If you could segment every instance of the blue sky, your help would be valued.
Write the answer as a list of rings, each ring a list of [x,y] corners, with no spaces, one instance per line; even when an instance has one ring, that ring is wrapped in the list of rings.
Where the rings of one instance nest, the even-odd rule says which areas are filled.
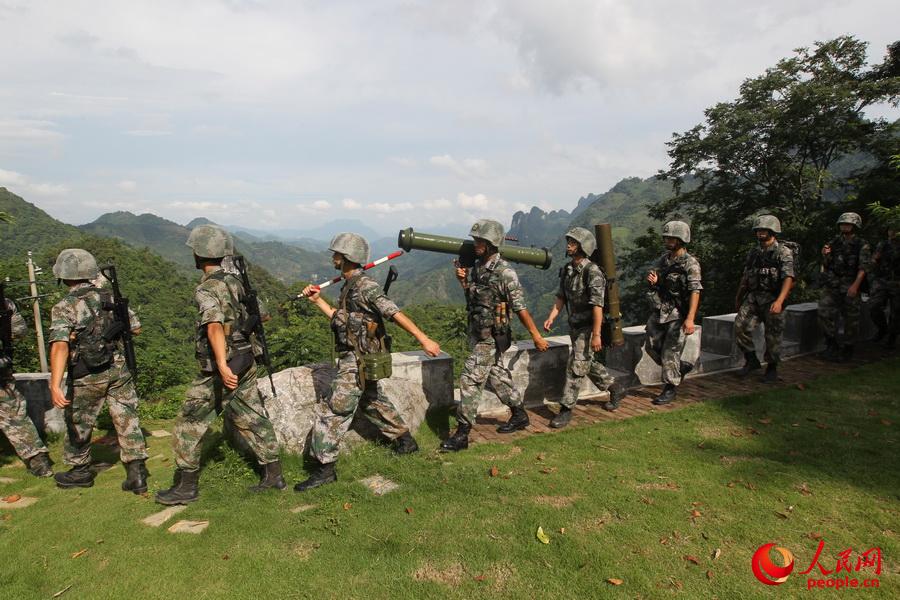
[[[666,164],[665,141],[700,121],[705,107],[733,97],[742,79],[759,73],[796,47],[847,33],[869,42],[872,62],[882,60],[886,45],[897,39],[900,2],[862,0],[653,2],[492,0],[342,2],[253,1],[55,2],[0,0],[0,183],[63,221],[80,225],[110,210],[148,211],[184,224],[195,216],[260,229],[311,227],[338,217],[355,217],[386,233],[400,225],[463,224],[487,215],[508,223],[513,211],[532,207],[572,209],[581,195],[603,192],[624,176],[649,176]],[[897,109],[881,108],[883,114],[897,119]]]

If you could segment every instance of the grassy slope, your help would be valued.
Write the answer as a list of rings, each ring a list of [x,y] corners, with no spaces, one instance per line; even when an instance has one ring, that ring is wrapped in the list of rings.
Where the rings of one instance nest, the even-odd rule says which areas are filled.
[[[826,377],[800,390],[794,388],[712,402],[680,411],[531,437],[515,445],[481,445],[459,455],[438,455],[434,430],[446,429],[448,419],[434,414],[418,436],[424,452],[398,460],[380,446],[365,445],[340,462],[340,482],[301,496],[289,491],[256,497],[243,490],[255,479],[243,462],[228,448],[213,453],[202,478],[202,499],[176,518],[211,520],[210,528],[200,536],[171,534],[137,523],[159,508],[148,499],[124,494],[117,489],[123,474],[119,465],[99,476],[96,487],[80,492],[56,490],[50,481],[27,480],[3,487],[3,492],[39,496],[39,503],[0,520],[0,581],[5,597],[45,598],[71,584],[65,597],[120,598],[129,593],[143,598],[304,597],[338,598],[681,597],[697,598],[800,597],[805,593],[805,578],[796,574],[779,588],[766,588],[752,577],[749,558],[760,544],[776,541],[798,556],[796,572],[805,569],[816,546],[809,533],[824,535],[829,563],[847,546],[859,552],[880,545],[886,558],[881,591],[897,590],[900,522],[898,502],[897,424],[900,420],[900,359],[858,369],[852,378]],[[375,498],[355,480],[378,472],[402,484],[399,491]],[[152,489],[162,487],[171,475],[171,459],[151,461]],[[170,438],[152,440],[150,454],[170,456]],[[553,538],[548,546],[534,539],[538,524]],[[288,479],[302,477],[297,461],[287,461]],[[289,509],[308,502],[317,508],[294,515]],[[0,474],[22,478],[22,470],[8,466]],[[612,577],[625,580],[618,588],[604,582]],[[491,478],[487,471],[495,464],[501,475]],[[710,558],[716,547],[723,551],[718,561]],[[151,430],[171,423],[146,423]]]

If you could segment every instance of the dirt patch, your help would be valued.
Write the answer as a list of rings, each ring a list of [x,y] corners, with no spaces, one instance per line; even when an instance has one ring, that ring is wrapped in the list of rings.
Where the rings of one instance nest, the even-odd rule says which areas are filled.
[[[510,459],[519,455],[523,452],[523,448],[518,446],[514,446],[502,454],[490,455],[484,457],[485,460],[493,461],[496,460],[506,460]]]
[[[572,505],[577,500],[581,497],[577,495],[573,496],[553,496],[541,495],[533,498],[533,501],[537,504],[551,506],[558,509],[564,508]]]
[[[763,462],[760,458],[743,455],[728,456],[724,455],[719,457],[723,465],[727,466],[731,466],[738,463],[745,462]]]
[[[420,581],[424,581],[438,583],[449,586],[454,586],[460,584],[463,580],[465,576],[465,568],[459,563],[454,563],[444,568],[440,568],[429,562],[424,562],[412,574],[413,579]]]
[[[676,483],[672,482],[653,482],[649,483],[637,484],[637,489],[644,490],[656,490],[675,491],[679,491],[680,487]]]
[[[293,554],[298,557],[301,561],[305,561],[309,559],[313,553],[319,548],[320,544],[306,541],[300,542],[293,545],[292,550]]]
[[[719,439],[729,437],[732,427],[728,427],[719,425],[703,424],[695,427],[695,432],[704,439]]]
[[[486,577],[492,581],[491,587],[497,591],[505,591],[510,581],[515,578],[516,572],[515,567],[508,563],[493,563],[487,570]]]

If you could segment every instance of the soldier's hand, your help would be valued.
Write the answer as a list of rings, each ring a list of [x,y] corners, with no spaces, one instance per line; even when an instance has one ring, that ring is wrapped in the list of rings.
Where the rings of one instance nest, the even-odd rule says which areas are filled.
[[[553,320],[554,319],[547,318],[543,324],[543,328],[545,332],[550,332],[552,328]]]
[[[823,256],[827,256],[830,255],[831,251],[831,246],[827,244],[825,245],[824,245],[821,252]]]
[[[692,335],[695,330],[695,325],[693,321],[685,320],[682,327],[683,332],[687,335]]]
[[[591,341],[591,350],[594,352],[600,352],[602,349],[602,338],[601,334],[592,334]]]
[[[435,342],[429,338],[421,343],[423,350],[428,356],[435,357],[440,353],[440,349],[439,344]]]
[[[535,337],[534,336],[533,341],[536,349],[540,352],[545,352],[549,347],[549,343],[542,337],[539,335]]]
[[[463,267],[457,265],[455,269],[455,273],[456,277],[461,283],[465,282],[467,274],[467,269]]]
[[[772,301],[769,311],[772,314],[776,314],[776,315],[781,313],[783,309],[782,303],[777,301]]]
[[[57,408],[63,409],[71,403],[65,396],[60,389],[51,387],[50,391],[52,404]]]
[[[648,274],[646,279],[650,285],[656,285],[658,281],[658,274],[654,271],[650,271]]]
[[[232,390],[236,389],[238,385],[239,379],[227,365],[219,367],[219,372],[222,379],[224,385],[227,389]]]
[[[859,293],[859,287],[854,284],[849,287],[846,294],[848,298],[855,298]]]
[[[315,285],[308,285],[302,290],[301,294],[307,297],[308,301],[315,303],[319,299],[320,295],[320,290],[319,286]]]

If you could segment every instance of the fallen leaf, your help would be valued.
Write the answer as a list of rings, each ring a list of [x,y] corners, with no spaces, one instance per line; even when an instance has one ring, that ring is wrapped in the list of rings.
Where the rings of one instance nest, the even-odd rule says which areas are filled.
[[[542,528],[539,526],[536,533],[536,538],[544,544],[550,544],[550,539],[545,533]]]
[[[73,584],[71,584],[56,593],[51,597],[53,598],[57,598],[61,596],[66,592],[73,587]]]
[[[801,492],[801,494],[808,496],[812,494],[811,490],[809,488],[807,483],[803,481],[803,483],[799,485],[797,489]]]
[[[559,529],[559,533],[561,534],[565,534],[567,528],[563,527]]]
[[[499,475],[499,471],[498,467],[494,466],[492,466],[489,471],[489,475],[492,477],[495,477]]]
[[[758,423],[766,425],[768,425],[772,423],[772,418],[768,417],[764,418],[758,419]]]
[[[608,583],[615,586],[619,586],[623,584],[625,582],[621,579],[615,578],[609,578],[605,581]]]
[[[826,424],[822,423],[816,423],[816,427],[822,430],[824,430],[828,428],[828,427]]]
[[[708,580],[711,580],[713,578],[713,574],[711,570],[707,570],[706,572],[706,576]]]
[[[799,427],[800,424],[798,423],[792,423],[791,426],[794,427]]]
[[[748,427],[748,432],[752,434],[753,435],[759,435],[759,431],[756,429],[752,427],[750,427],[749,429]]]
[[[748,482],[746,482],[745,485],[746,488],[753,491],[757,490],[757,486],[755,486],[755,484]]]
[[[698,558],[690,555],[686,555],[682,557],[684,560],[692,563],[696,565],[697,565],[701,564]]]
[[[712,558],[713,560],[717,560],[721,556],[722,552],[720,548],[716,548],[712,554]]]
[[[736,483],[732,481],[727,484],[727,487],[732,488],[734,488],[736,484]]]
[[[695,518],[702,516],[702,514],[700,511],[696,510],[692,510],[691,512],[691,516]]]
[[[546,454],[542,452],[543,453],[539,453],[536,457],[536,460],[541,461],[542,461],[546,458]]]
[[[790,517],[786,514],[778,511],[773,511],[775,515],[782,519],[787,519]]]
[[[71,558],[74,559],[78,558],[82,556],[88,552],[88,549],[83,549],[79,551],[78,551],[71,555]]]
[[[869,409],[867,414],[870,416],[878,416],[879,413],[875,410],[873,409]]]
[[[798,383],[795,388],[801,391],[804,391],[806,388],[805,384],[801,383]]]
[[[669,543],[670,539],[668,537],[664,537],[660,539],[660,544],[665,545],[666,545]]]
[[[652,505],[653,504],[653,500],[651,498],[645,497],[641,497],[640,500],[643,503],[648,505]]]
[[[888,426],[892,425],[892,421],[891,421],[887,419],[881,419],[881,423],[886,426]]]
[[[352,503],[348,502],[345,502],[343,505],[343,509],[346,510],[350,510],[352,507]]]
[[[554,472],[558,469],[555,467],[548,467],[540,470],[541,473],[545,474],[549,474]]]
[[[697,444],[697,448],[702,449],[706,448],[705,447],[705,442],[701,442]]]
[[[229,560],[229,558],[230,558],[228,554],[224,554],[222,557],[222,560]]]
[[[21,495],[17,494],[13,494],[3,498],[3,502],[9,503],[13,503],[18,501],[21,499]]]
[[[702,503],[697,501],[691,503],[692,507],[698,507],[702,505]]]
[[[473,579],[475,581],[481,582],[485,581],[486,578],[485,575],[476,575],[478,576],[474,576]]]
[[[407,507],[405,510],[406,514],[411,514],[413,513],[413,509],[411,507]]]
[[[807,533],[807,537],[812,540],[817,541],[821,540],[823,536],[820,534],[813,532]]]

